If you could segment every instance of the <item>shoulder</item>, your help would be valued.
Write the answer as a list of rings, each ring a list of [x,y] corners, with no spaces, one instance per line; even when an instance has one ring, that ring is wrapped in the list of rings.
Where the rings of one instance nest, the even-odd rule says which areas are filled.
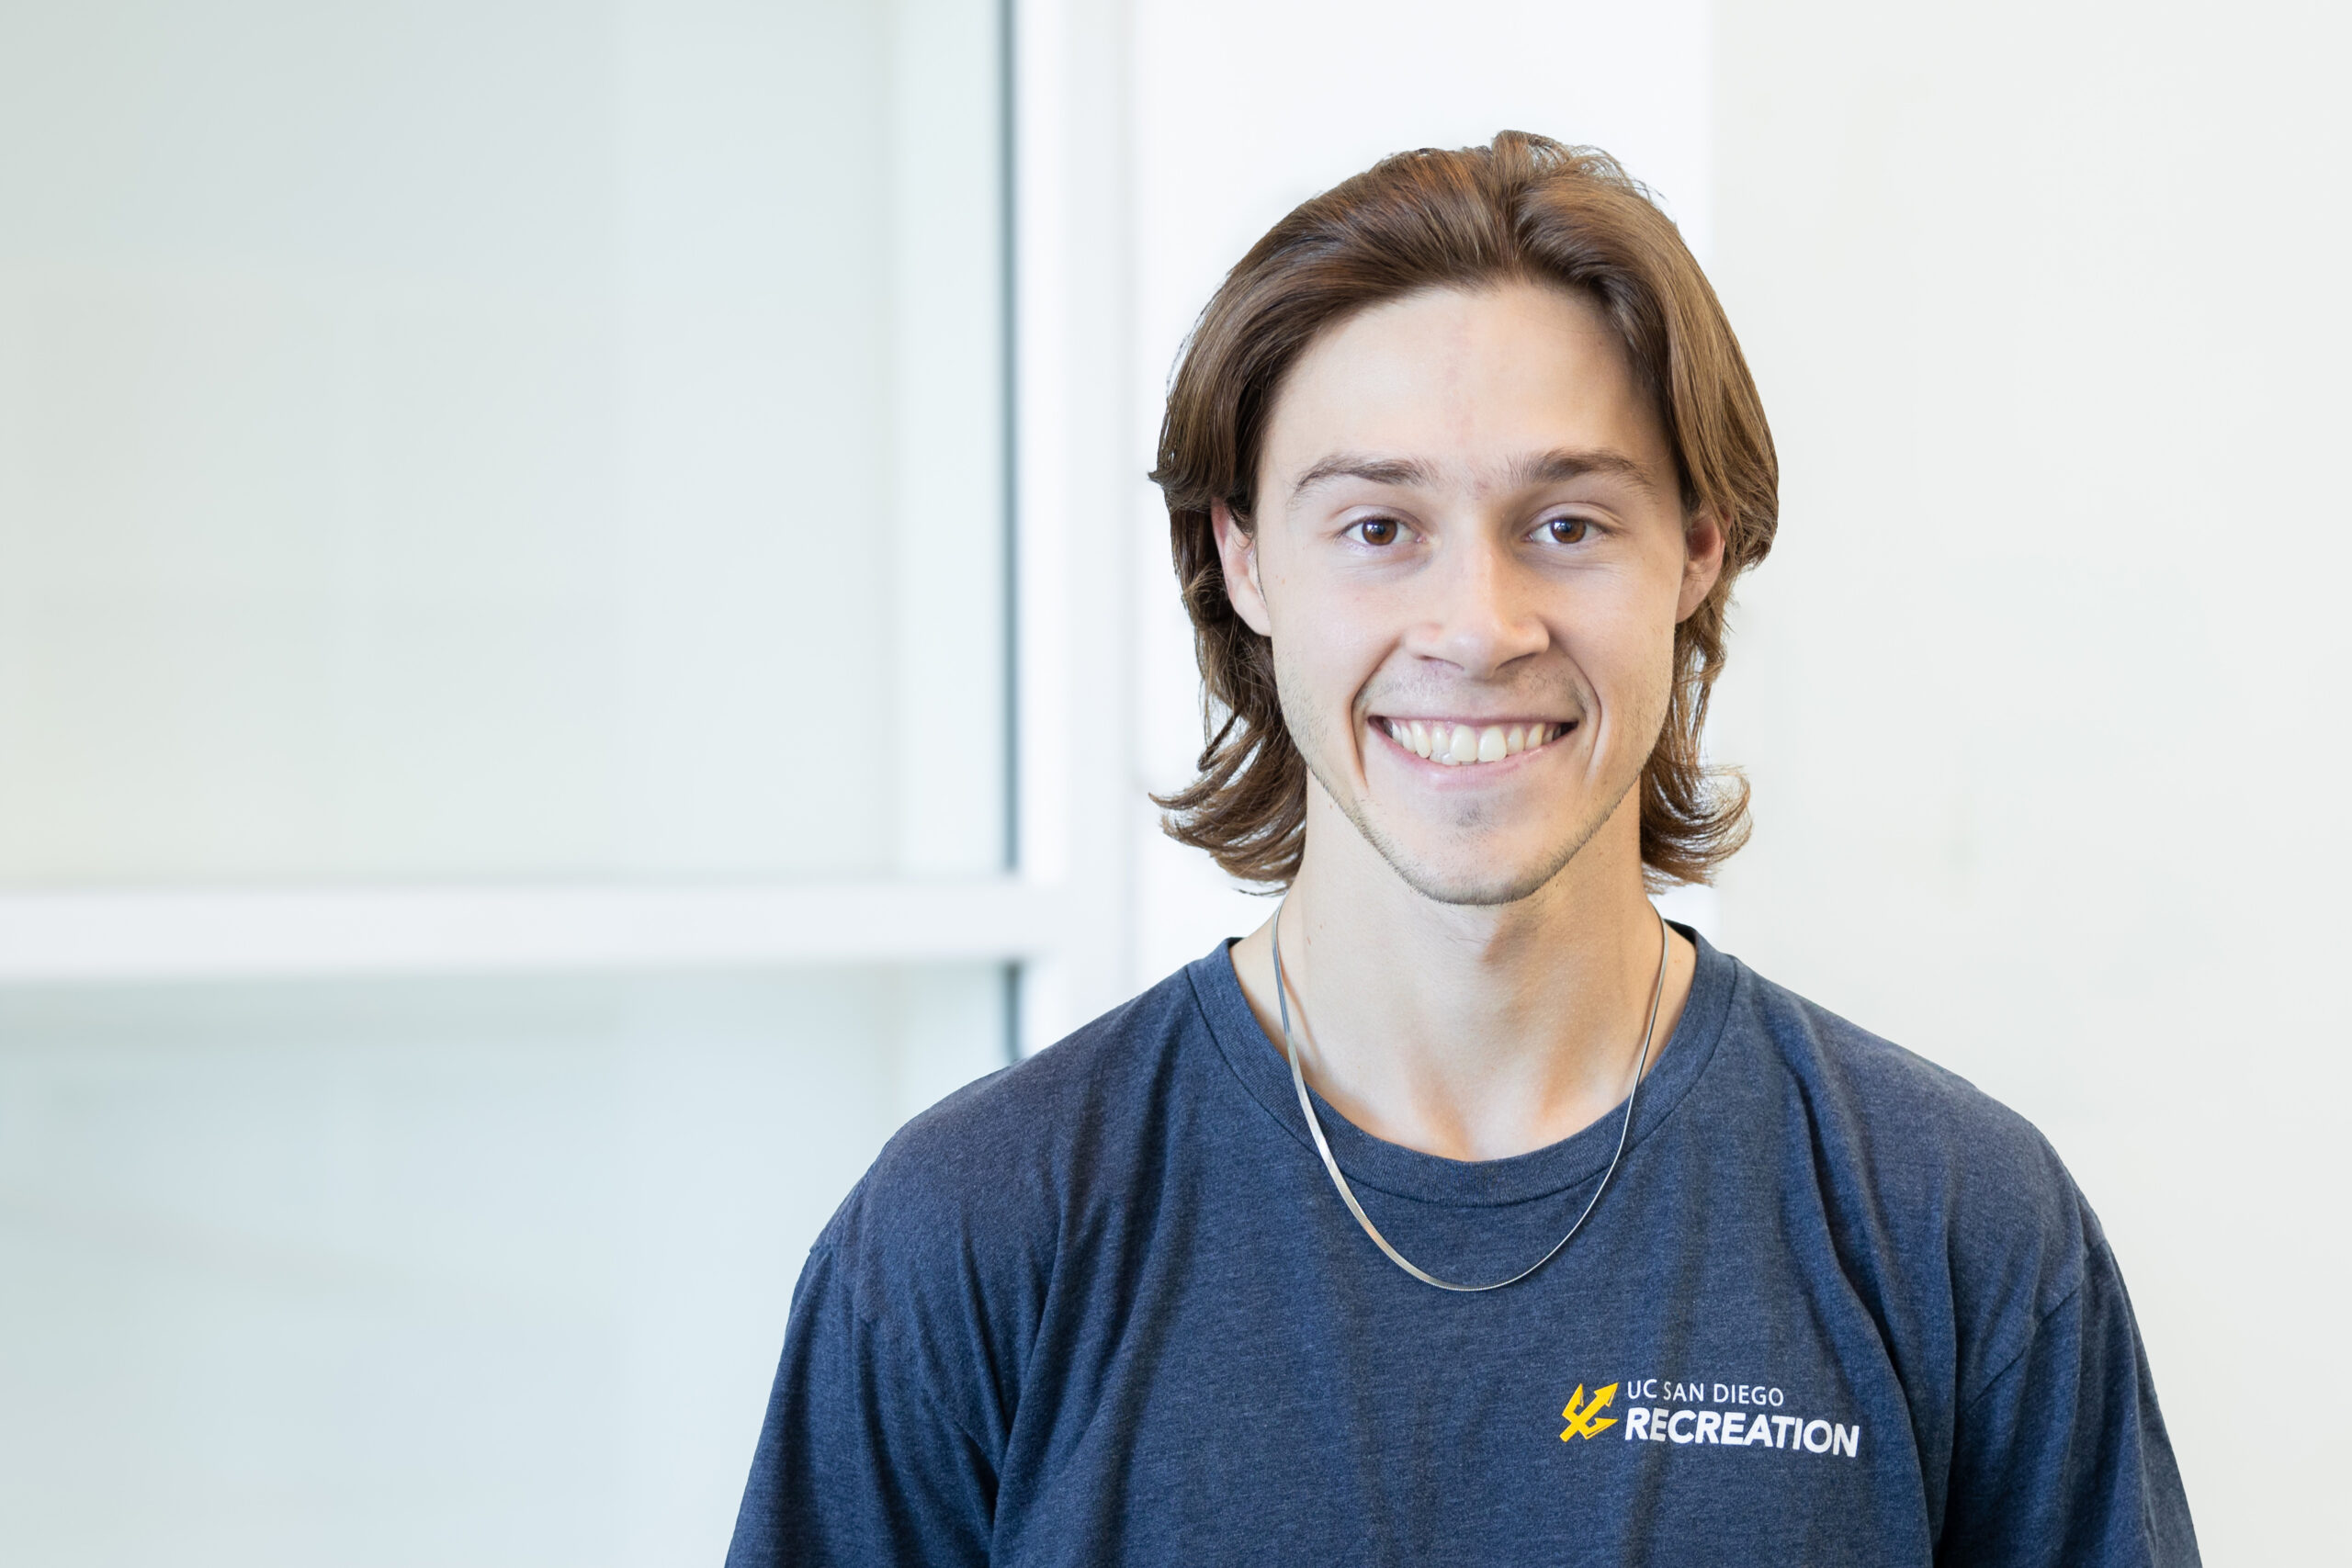
[[[817,1246],[831,1252],[865,1316],[939,1285],[961,1294],[980,1286],[990,1298],[1024,1297],[1042,1288],[1061,1241],[1133,1167],[1136,1137],[1148,1135],[1157,1104],[1180,1089],[1187,1050],[1196,1055],[1201,1027],[1189,971],[1182,971],[1021,1063],[969,1084],[910,1121],[895,1134],[831,1222]]]
[[[1766,1063],[1792,1134],[1804,1139],[1801,1157],[1850,1276],[1891,1316],[1908,1316],[1935,1301],[1950,1304],[1956,1375],[1963,1392],[1993,1376],[2026,1346],[2038,1324],[2065,1303],[2103,1258],[2106,1246],[2097,1220],[2052,1145],[2028,1120],[1962,1077],[1743,967],[1738,976],[1735,1019]]]
[[[1971,1171],[2005,1176],[2004,1190],[2037,1200],[2072,1199],[2072,1184],[2049,1144],[2028,1120],[1958,1075],[1742,966],[1739,984],[1741,1022],[1758,1033],[1785,1075],[1787,1089],[1803,1100],[1808,1118],[1884,1179],[1944,1186]]]
[[[888,1143],[816,1242],[796,1298],[796,1314],[823,1312],[891,1368],[891,1377],[925,1389],[967,1433],[1003,1438],[1057,1280],[1072,1267],[1072,1255],[1100,1245],[1134,1179],[1138,1143],[1149,1143],[1163,1101],[1198,1067],[1198,1010],[1188,975],[1182,971],[1039,1054],[966,1087],[907,1123]]]

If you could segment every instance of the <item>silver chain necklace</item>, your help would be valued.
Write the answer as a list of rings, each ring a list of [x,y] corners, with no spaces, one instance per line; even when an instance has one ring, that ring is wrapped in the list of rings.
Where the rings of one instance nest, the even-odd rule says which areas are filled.
[[[1280,952],[1280,920],[1288,902],[1286,894],[1273,919],[1272,945],[1279,1016],[1295,1089],[1316,1146],[1343,1203],[1371,1240],[1402,1270],[1429,1286],[1453,1292],[1473,1293],[1496,1291],[1527,1279],[1561,1252],[1589,1217],[1612,1179],[1626,1146],[1662,998],[1668,952],[1668,928],[1662,913],[1658,916],[1661,947],[1658,972],[1642,1046],[1635,1066],[1617,1148],[1584,1211],[1555,1245],[1525,1269],[1504,1280],[1483,1285],[1463,1285],[1439,1279],[1410,1262],[1385,1237],[1368,1217],[1340,1168],[1312,1104],[1294,1040],[1287,1001],[1287,983]]]

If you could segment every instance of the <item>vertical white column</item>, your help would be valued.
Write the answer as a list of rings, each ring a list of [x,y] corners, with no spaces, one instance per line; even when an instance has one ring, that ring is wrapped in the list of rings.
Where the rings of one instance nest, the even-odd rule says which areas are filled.
[[[1126,556],[1120,523],[1127,489],[1123,415],[1129,285],[1125,6],[1100,0],[1020,0],[1015,26],[1017,490],[1022,874],[1061,889],[1062,931],[1055,950],[1024,972],[1023,1046],[1034,1050],[1125,998],[1132,987],[1126,934],[1134,916],[1123,803],[1129,792],[1127,682],[1131,644],[1121,595]]]

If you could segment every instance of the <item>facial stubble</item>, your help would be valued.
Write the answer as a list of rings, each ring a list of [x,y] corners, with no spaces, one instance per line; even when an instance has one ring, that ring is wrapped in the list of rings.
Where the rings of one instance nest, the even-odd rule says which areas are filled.
[[[1333,738],[1317,713],[1297,711],[1289,694],[1306,689],[1304,682],[1286,678],[1279,645],[1275,650],[1277,691],[1286,726],[1314,781],[1365,841],[1416,894],[1438,903],[1464,907],[1496,907],[1515,903],[1535,895],[1560,874],[1607,824],[1642,779],[1640,767],[1606,798],[1605,804],[1573,823],[1534,865],[1491,881],[1469,876],[1447,877],[1409,852],[1404,844],[1377,823],[1356,791],[1336,787]],[[1647,741],[1640,750],[1645,763],[1663,731],[1667,703],[1655,700],[1637,722]],[[1456,831],[1472,835],[1488,820],[1494,807],[1488,801],[1464,801],[1453,825]],[[1593,722],[1593,706],[1584,704],[1583,724]],[[1361,717],[1351,720],[1355,730],[1363,728]]]

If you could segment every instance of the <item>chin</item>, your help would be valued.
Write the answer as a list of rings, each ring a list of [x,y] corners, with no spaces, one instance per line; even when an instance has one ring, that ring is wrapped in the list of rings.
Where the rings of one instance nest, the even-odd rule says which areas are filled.
[[[1582,846],[1583,840],[1540,850],[1481,843],[1450,844],[1435,852],[1419,850],[1368,821],[1356,822],[1364,838],[1414,892],[1435,902],[1454,906],[1492,907],[1516,903],[1537,893],[1558,874]]]
[[[1551,880],[1550,876],[1536,871],[1513,878],[1498,877],[1490,873],[1438,873],[1425,867],[1393,860],[1389,863],[1416,893],[1434,902],[1460,907],[1498,907],[1516,903],[1533,895]]]
[[[1630,780],[1608,809],[1537,813],[1544,820],[1498,820],[1484,807],[1456,807],[1430,816],[1371,808],[1363,798],[1332,790],[1310,755],[1307,762],[1323,795],[1411,890],[1432,902],[1457,907],[1498,907],[1517,903],[1536,895],[1562,873],[1608,822],[1637,780]]]

